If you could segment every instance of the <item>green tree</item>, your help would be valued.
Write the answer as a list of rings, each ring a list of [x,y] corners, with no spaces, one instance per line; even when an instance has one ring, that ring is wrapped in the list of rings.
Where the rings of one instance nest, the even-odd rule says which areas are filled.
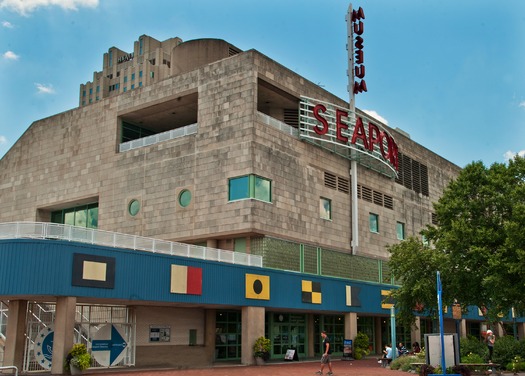
[[[431,316],[437,306],[436,295],[436,271],[440,270],[443,289],[443,305],[451,305],[456,299],[465,308],[470,305],[486,308],[485,313],[488,320],[496,322],[498,313],[507,313],[513,306],[523,313],[525,306],[525,296],[523,292],[525,273],[523,266],[525,261],[525,158],[517,157],[507,164],[495,163],[488,168],[480,162],[474,162],[466,166],[455,180],[448,185],[434,208],[438,221],[438,226],[429,226],[421,233],[428,239],[430,247],[413,238],[389,247],[391,254],[390,266],[395,276],[402,281],[402,286],[394,295],[400,318],[405,321],[413,319],[413,308],[422,304]]]

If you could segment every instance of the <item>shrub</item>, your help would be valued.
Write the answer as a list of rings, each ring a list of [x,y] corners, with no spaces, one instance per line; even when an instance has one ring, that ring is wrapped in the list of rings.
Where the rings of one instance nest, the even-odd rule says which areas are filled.
[[[476,353],[469,353],[466,355],[461,356],[461,362],[464,363],[472,364],[479,363],[484,363],[484,359],[479,355]]]
[[[390,368],[393,370],[401,370],[407,372],[411,370],[415,370],[417,368],[414,366],[410,364],[413,363],[420,363],[420,359],[416,356],[410,355],[405,355],[407,356],[402,356],[395,359],[390,363]]]
[[[70,371],[70,363],[81,370],[84,370],[90,367],[91,363],[91,355],[88,353],[86,345],[82,343],[78,343],[73,345],[67,356],[65,361],[64,368],[66,371]]]
[[[518,341],[512,336],[506,336],[496,339],[494,346],[494,350],[493,359],[491,359],[494,363],[498,363],[504,366],[514,361],[515,356],[520,355],[520,345]]]
[[[506,369],[513,372],[514,373],[520,372],[525,370],[525,361],[519,356],[515,356],[512,362],[507,364],[506,367]]]
[[[471,371],[469,367],[462,365],[456,365],[451,368],[451,372],[457,374],[459,374],[463,376],[469,376],[471,375]],[[477,354],[476,356],[478,356]]]
[[[259,357],[265,359],[263,360],[268,360],[271,348],[271,341],[263,336],[260,336],[255,342],[253,348],[254,353],[254,357]]]
[[[428,375],[436,373],[436,368],[435,368],[431,365],[423,364],[425,365],[422,365],[419,371],[419,376],[428,376]]]
[[[487,346],[483,343],[477,338],[471,335],[470,335],[465,338],[460,338],[460,354],[477,354],[482,360],[487,354]]]
[[[364,333],[358,332],[353,342],[354,352],[354,357],[356,360],[360,360],[363,356],[365,356],[369,354],[369,340],[368,336]]]

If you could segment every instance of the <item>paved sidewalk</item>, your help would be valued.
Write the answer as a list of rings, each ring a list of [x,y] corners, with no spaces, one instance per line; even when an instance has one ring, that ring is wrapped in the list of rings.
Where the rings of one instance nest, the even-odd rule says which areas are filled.
[[[126,375],[139,376],[180,376],[184,375],[193,376],[274,376],[314,376],[315,372],[319,370],[320,365],[319,361],[306,361],[300,362],[271,363],[261,366],[223,365],[217,365],[211,368],[178,370],[170,369],[159,369],[155,370],[151,369],[146,370],[133,368],[104,370],[91,370],[82,374],[86,375],[95,375],[122,376]],[[411,374],[400,371],[396,371],[380,367],[376,359],[366,359],[357,361],[348,361],[334,360],[332,363],[334,376],[407,376]],[[324,375],[329,371],[325,366]]]

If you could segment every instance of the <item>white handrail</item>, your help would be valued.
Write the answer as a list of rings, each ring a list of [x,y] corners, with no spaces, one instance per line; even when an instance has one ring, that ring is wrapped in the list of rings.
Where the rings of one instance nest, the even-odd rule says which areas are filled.
[[[61,224],[42,222],[9,222],[0,224],[0,239],[32,238],[39,239],[55,239],[128,249],[188,257],[251,266],[262,267],[262,256],[205,247],[200,246],[126,234]]]
[[[181,137],[197,133],[198,128],[198,124],[196,123],[190,125],[179,128],[174,129],[164,132],[141,138],[122,143],[119,146],[119,152],[123,152],[146,146]]]
[[[0,366],[0,370],[14,369],[15,371],[15,376],[19,375],[18,374],[18,368],[15,366],[2,366],[1,368]]]

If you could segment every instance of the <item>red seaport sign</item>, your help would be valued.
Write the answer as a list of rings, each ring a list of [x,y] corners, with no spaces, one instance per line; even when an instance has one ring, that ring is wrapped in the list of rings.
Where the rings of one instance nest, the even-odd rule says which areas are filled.
[[[351,160],[357,160],[363,165],[393,178],[397,176],[398,164],[398,147],[393,137],[382,127],[376,124],[373,119],[363,116],[358,116],[347,109],[322,101],[301,96],[300,109],[300,138]]]

